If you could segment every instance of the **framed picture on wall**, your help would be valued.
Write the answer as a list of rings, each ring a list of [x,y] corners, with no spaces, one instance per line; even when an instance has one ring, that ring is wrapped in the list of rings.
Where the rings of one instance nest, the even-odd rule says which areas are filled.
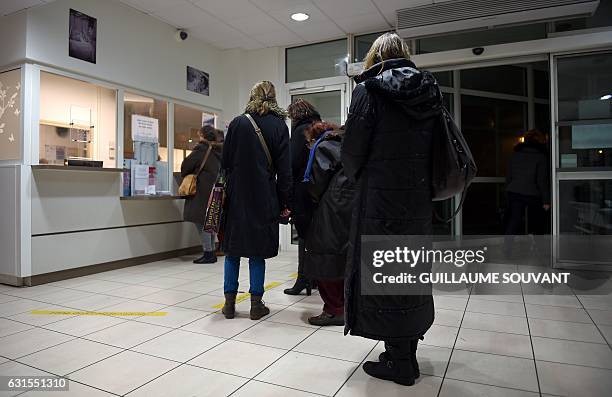
[[[69,25],[69,56],[75,58],[92,63],[96,64],[96,51],[97,29],[97,19],[70,8]]]
[[[209,74],[203,71],[197,69],[187,65],[187,71],[186,80],[187,90],[208,96],[209,94]]]

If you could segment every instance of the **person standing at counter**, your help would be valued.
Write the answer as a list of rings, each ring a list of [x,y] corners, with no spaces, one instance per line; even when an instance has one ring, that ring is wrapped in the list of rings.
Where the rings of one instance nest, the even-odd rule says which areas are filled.
[[[181,165],[181,177],[197,173],[205,157],[208,147],[212,148],[210,153],[203,168],[197,177],[196,195],[186,198],[184,206],[184,212],[183,216],[184,220],[195,224],[202,243],[203,255],[192,262],[199,264],[215,263],[217,259],[215,252],[215,234],[204,230],[204,222],[208,200],[214,184],[217,178],[221,164],[223,144],[219,138],[223,136],[223,132],[209,125],[205,125],[198,132],[199,142],[190,154],[186,157]]]
[[[277,256],[279,247],[279,218],[287,218],[290,214],[291,171],[288,128],[285,123],[286,111],[278,106],[274,86],[270,81],[261,81],[251,89],[249,102],[246,107],[245,114],[238,116],[230,123],[224,144],[222,168],[226,171],[226,196],[222,226],[224,233],[222,246],[225,253],[224,280],[225,304],[222,311],[226,318],[234,318],[241,256],[249,259],[251,305],[250,316],[251,320],[257,320],[269,314],[269,310],[262,301],[264,291],[265,259]]]

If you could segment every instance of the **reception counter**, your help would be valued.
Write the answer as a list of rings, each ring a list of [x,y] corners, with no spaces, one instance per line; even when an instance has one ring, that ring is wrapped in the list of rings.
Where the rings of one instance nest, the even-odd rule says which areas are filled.
[[[0,198],[5,204],[0,212],[4,225],[13,225],[15,233],[6,229],[2,231],[2,263],[0,267],[0,282],[16,285],[33,285],[100,271],[133,265],[183,254],[195,252],[199,244],[194,226],[182,220],[183,198],[175,196],[143,197],[120,197],[122,169],[101,169],[82,167],[68,167],[45,165],[17,165],[0,167],[0,183],[12,189],[3,189]]]

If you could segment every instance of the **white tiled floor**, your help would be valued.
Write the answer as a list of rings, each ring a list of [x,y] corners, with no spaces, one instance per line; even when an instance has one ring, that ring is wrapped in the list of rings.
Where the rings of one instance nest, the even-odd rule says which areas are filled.
[[[375,341],[344,335],[342,327],[321,328],[308,325],[307,317],[320,312],[322,304],[318,295],[293,297],[282,294],[282,290],[293,283],[291,275],[295,273],[295,253],[283,253],[267,263],[267,282],[282,283],[267,292],[265,298],[273,313],[258,322],[248,319],[249,300],[238,303],[238,316],[232,320],[225,320],[216,306],[223,302],[221,261],[213,265],[194,265],[189,258],[177,258],[29,288],[14,288],[0,285],[0,375],[62,375],[71,379],[70,392],[54,392],[52,396],[267,396],[397,396],[464,397],[609,396],[612,386],[612,298],[608,296],[576,295],[477,295],[463,294],[436,296],[436,321],[420,346],[418,354],[422,375],[415,386],[409,388],[371,378],[360,369],[363,361],[376,358],[384,347]],[[35,315],[29,312],[36,309],[87,310],[123,312],[164,311],[165,317]],[[241,270],[241,291],[248,290],[248,270],[245,263]],[[31,391],[21,396],[39,396],[43,393]],[[19,393],[0,392],[0,397]]]

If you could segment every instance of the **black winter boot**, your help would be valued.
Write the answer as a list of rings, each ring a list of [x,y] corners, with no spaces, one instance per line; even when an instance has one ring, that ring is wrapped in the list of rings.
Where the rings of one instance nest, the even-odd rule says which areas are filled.
[[[208,264],[215,263],[217,262],[217,258],[215,252],[211,251],[205,251],[202,257],[197,259],[193,261],[193,263],[200,264]]]
[[[262,300],[262,296],[251,295],[251,299],[250,320],[258,320],[262,318],[270,313],[270,308],[266,307],[264,302]]]
[[[236,293],[225,293],[225,302],[222,311],[226,319],[232,319],[235,317],[235,313]]]
[[[306,294],[310,297],[312,288],[310,280],[307,279],[300,275],[299,275],[295,282],[294,286],[290,288],[284,290],[284,293],[288,295],[300,295],[303,290],[306,289]]]
[[[390,359],[385,361],[378,362],[368,361],[363,364],[364,371],[369,375],[376,378],[392,381],[398,384],[409,386],[415,385],[415,374],[411,358],[410,343],[396,345],[386,344],[390,348],[387,352]]]
[[[411,358],[414,371],[415,379],[418,379],[420,376],[420,371],[419,366],[416,355],[418,344],[419,339],[410,340]],[[385,347],[386,351],[381,353],[379,356],[379,361],[385,363],[383,362],[389,361],[390,357],[389,349],[393,348],[392,346],[388,346],[388,342],[385,342]],[[419,338],[422,340],[424,337]]]

